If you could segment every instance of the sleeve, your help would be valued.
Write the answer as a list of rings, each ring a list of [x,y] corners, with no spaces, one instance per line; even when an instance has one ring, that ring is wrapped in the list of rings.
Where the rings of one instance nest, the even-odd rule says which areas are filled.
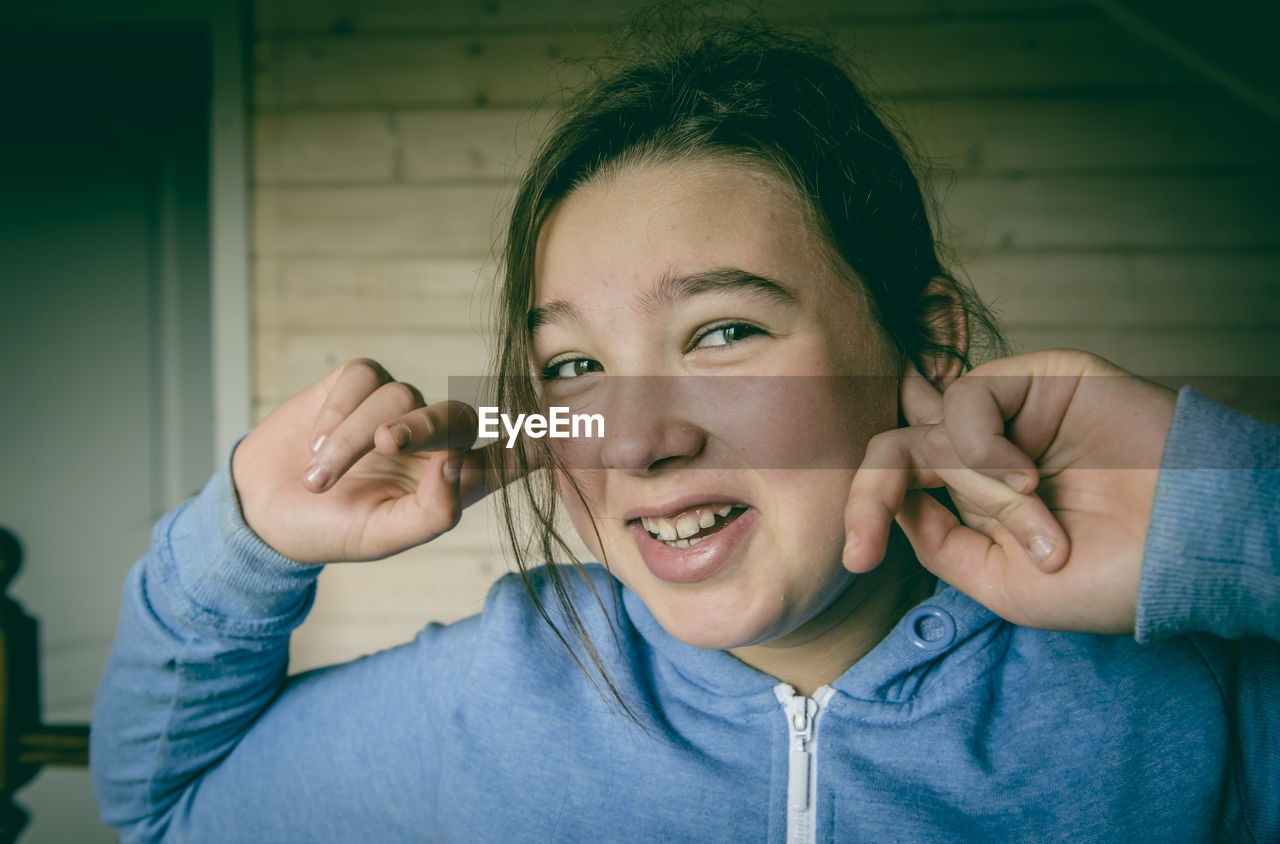
[[[91,730],[90,761],[95,794],[104,821],[117,829],[122,841],[187,840],[198,841],[403,839],[429,826],[438,702],[428,690],[447,685],[448,655],[467,647],[477,625],[470,621],[447,627],[429,625],[412,643],[343,665],[287,679],[289,635],[309,611],[320,566],[303,566],[272,551],[244,523],[232,483],[229,456],[202,493],[163,518],[154,529],[150,552],[134,566],[126,580],[116,639],[96,697]]]
[[[1280,711],[1274,703],[1280,698],[1280,429],[1215,404],[1193,390],[1181,391],[1163,458],[1145,551],[1137,617],[1137,637],[1141,642],[1185,633],[1215,677],[1221,692],[1230,736],[1233,807],[1254,841],[1280,840]]]
[[[1218,405],[1186,387],[1180,395],[1164,453],[1145,548],[1136,624],[1138,641],[1187,633],[1210,633],[1230,639],[1256,635],[1280,641],[1280,429]]]

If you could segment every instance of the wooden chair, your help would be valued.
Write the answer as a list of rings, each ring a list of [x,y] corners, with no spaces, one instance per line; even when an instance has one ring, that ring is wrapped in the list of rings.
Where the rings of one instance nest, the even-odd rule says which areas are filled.
[[[7,596],[7,588],[21,566],[21,545],[12,533],[0,527],[0,729],[0,844],[11,844],[26,823],[28,816],[13,800],[16,790],[29,782],[43,765],[86,766],[88,761],[88,725],[46,725],[41,722],[38,659],[38,630],[36,621],[24,613],[22,607]]]

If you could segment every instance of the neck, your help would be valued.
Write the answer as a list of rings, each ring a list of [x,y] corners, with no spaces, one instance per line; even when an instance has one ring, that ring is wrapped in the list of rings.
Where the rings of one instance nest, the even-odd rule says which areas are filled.
[[[907,546],[905,542],[892,543],[885,561],[873,571],[856,577],[831,605],[795,631],[773,642],[729,650],[736,658],[794,687],[799,694],[810,697],[821,687],[832,682],[875,647],[910,609],[931,594],[936,584],[935,578],[919,565]]]

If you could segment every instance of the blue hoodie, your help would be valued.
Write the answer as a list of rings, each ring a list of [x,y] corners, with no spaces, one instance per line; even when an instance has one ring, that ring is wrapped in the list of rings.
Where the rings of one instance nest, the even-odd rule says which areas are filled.
[[[645,714],[645,731],[612,710],[549,632],[512,575],[494,585],[482,614],[452,625],[430,624],[409,644],[340,666],[286,678],[289,632],[306,616],[318,571],[278,556],[248,529],[239,512],[227,462],[202,493],[157,524],[151,550],[127,577],[117,640],[97,697],[91,742],[93,781],[104,819],[126,840],[267,841],[582,841],[1280,840],[1280,433],[1184,390],[1175,413],[1147,543],[1135,638],[1042,632],[1010,625],[945,583],[839,679],[808,699],[723,652],[695,649],[668,636],[638,599],[597,566],[587,570],[604,606],[579,582],[577,600],[616,684]]]

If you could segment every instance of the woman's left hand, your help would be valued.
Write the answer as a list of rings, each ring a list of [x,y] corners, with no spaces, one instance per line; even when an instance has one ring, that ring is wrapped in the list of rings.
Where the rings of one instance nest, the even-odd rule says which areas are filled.
[[[1122,634],[1133,632],[1144,545],[1162,453],[1176,400],[1173,392],[1130,374],[1100,358],[1078,351],[1053,350],[992,361],[953,381],[941,394],[919,374],[903,378],[902,411],[911,426],[880,434],[872,440],[853,482],[845,516],[850,539],[843,562],[853,572],[875,569],[884,556],[890,521],[896,518],[924,567],[1012,623],[1045,629]],[[923,491],[945,486],[961,518]]]

